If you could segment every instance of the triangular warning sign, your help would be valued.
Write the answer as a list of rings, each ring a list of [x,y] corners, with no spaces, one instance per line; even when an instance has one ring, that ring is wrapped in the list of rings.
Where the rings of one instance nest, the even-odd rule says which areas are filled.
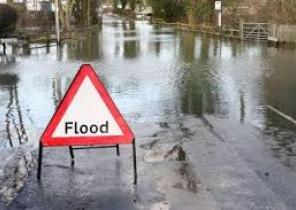
[[[81,146],[100,145],[123,144],[132,143],[134,136],[128,125],[113,102],[106,89],[91,66],[84,64],[79,70],[57,110],[44,132],[41,138],[42,145],[46,147],[57,146]]]

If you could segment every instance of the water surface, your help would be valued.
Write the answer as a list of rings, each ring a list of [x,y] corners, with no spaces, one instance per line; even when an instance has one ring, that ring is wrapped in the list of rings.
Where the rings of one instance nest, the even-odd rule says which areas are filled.
[[[196,117],[207,115],[235,120],[239,123],[249,124],[261,130],[266,137],[266,144],[273,152],[274,156],[282,159],[285,164],[296,168],[295,126],[268,109],[268,104],[296,119],[295,101],[296,79],[295,69],[296,63],[296,51],[288,49],[279,49],[267,47],[266,43],[243,42],[230,40],[222,40],[191,32],[178,31],[173,28],[151,25],[144,21],[128,22],[105,16],[102,28],[75,34],[74,39],[63,42],[60,48],[53,46],[38,48],[42,43],[8,50],[9,55],[0,57],[0,125],[0,149],[20,146],[31,140],[28,136],[29,133],[41,134],[78,69],[82,63],[91,63],[99,74],[119,108],[132,126],[143,123],[174,122],[184,115],[192,115]]]

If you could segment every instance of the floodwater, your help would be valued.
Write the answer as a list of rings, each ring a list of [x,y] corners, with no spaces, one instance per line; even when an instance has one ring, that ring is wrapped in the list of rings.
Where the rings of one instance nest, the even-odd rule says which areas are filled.
[[[266,137],[265,146],[284,164],[296,170],[295,125],[266,107],[271,106],[291,117],[296,119],[296,76],[295,72],[296,60],[296,51],[288,49],[279,49],[268,47],[266,43],[244,42],[229,40],[222,40],[195,33],[174,30],[170,27],[151,25],[144,21],[128,22],[111,17],[105,17],[102,29],[77,33],[74,39],[63,42],[60,48],[53,46],[38,48],[43,43],[8,49],[8,55],[0,57],[0,150],[27,144],[31,140],[28,134],[33,133],[41,134],[78,69],[83,62],[92,64],[102,79],[117,105],[131,125],[164,122],[174,122],[184,115],[192,115],[199,117],[206,115],[236,120],[240,123],[252,125],[262,131]]]

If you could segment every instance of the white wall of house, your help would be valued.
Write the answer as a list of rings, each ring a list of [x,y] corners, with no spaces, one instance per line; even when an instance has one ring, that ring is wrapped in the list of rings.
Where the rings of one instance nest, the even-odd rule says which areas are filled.
[[[26,0],[13,0],[14,3],[25,3],[28,1]],[[5,4],[6,4],[8,0],[0,0],[0,3]]]
[[[27,2],[26,1],[26,6],[27,10],[32,11],[40,11],[51,12],[52,10],[52,5],[50,1],[48,0],[26,0]]]
[[[26,0],[15,0],[12,2],[17,3],[26,3]]]
[[[52,4],[50,0],[13,0],[14,3],[25,3],[26,5],[27,10],[32,11],[40,11],[51,12],[52,10]],[[6,4],[8,0],[0,0],[0,3],[5,4]]]

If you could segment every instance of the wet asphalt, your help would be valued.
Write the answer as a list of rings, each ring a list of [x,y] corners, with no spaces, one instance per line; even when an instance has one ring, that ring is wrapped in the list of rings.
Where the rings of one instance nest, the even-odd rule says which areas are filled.
[[[36,174],[36,169],[31,171],[24,188],[13,202],[7,209],[37,209],[101,209],[138,209],[136,205],[138,198],[138,191],[137,187],[133,185],[132,160],[130,154],[131,150],[126,148],[121,151],[121,156],[117,158],[115,149],[108,149],[75,151],[76,160],[75,167],[71,167],[68,148],[45,148],[44,163],[41,182],[37,181]]]

